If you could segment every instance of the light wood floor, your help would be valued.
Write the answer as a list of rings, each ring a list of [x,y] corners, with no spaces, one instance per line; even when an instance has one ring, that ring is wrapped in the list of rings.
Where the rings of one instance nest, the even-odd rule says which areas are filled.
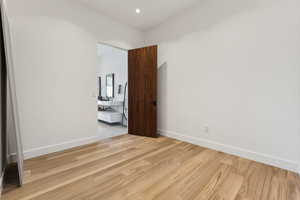
[[[152,199],[163,200],[197,200],[253,200],[300,200],[300,178],[294,173],[255,162],[168,138],[163,137],[156,139],[152,139],[128,135],[124,135],[82,147],[25,161],[26,171],[26,183],[24,187],[7,192],[3,195],[3,200],[26,200],[31,199],[38,200],[130,200],[148,200]]]

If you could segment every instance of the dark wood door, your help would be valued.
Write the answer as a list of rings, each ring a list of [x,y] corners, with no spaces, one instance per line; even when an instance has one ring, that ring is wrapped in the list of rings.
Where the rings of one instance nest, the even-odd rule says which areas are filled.
[[[146,47],[137,49],[129,50],[128,55],[128,103],[129,107],[128,114],[128,130],[129,134],[141,136],[152,137],[157,137],[157,81],[157,46]]]

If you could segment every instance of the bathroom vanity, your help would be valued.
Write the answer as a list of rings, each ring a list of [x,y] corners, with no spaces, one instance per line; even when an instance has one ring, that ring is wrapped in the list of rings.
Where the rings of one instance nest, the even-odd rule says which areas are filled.
[[[98,111],[97,117],[99,121],[102,121],[111,124],[117,123],[121,123],[122,121],[122,113],[117,111],[116,111],[118,107],[122,107],[123,105],[123,101],[112,101],[114,100],[108,101],[102,101],[98,100],[98,107],[102,108],[100,109],[102,110]]]

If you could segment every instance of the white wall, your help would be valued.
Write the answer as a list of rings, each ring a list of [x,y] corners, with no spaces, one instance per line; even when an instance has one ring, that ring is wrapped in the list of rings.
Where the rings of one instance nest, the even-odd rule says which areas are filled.
[[[20,111],[20,122],[25,158],[89,142],[97,139],[96,114],[96,100],[93,94],[97,94],[96,66],[97,66],[96,44],[101,41],[125,48],[132,48],[141,46],[143,39],[140,32],[115,22],[84,7],[70,0],[49,0],[45,1],[35,0],[8,0],[8,6],[9,16],[13,34],[13,50],[16,67],[16,81],[17,97]]]
[[[123,101],[124,95],[124,89],[125,85],[128,80],[128,52],[125,50],[120,49],[105,45],[99,44],[97,46],[97,56],[98,60],[97,65],[97,77],[101,76],[102,88],[102,96],[106,97],[106,75],[114,73],[115,75],[115,88],[114,86],[115,94],[115,100],[119,101]],[[122,86],[121,94],[118,94],[118,87],[119,85],[123,85]]]
[[[210,0],[202,0],[194,8],[187,10],[180,16],[169,20],[147,34],[147,44],[159,44],[159,61],[161,65],[159,71],[159,127],[162,133],[228,152],[265,162],[296,171],[300,158],[300,30],[300,1],[296,0],[230,0],[226,1]]]

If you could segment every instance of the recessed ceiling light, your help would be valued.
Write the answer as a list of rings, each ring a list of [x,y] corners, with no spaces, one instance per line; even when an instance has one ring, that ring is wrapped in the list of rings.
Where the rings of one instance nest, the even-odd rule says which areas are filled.
[[[141,11],[138,7],[136,10],[137,15],[138,13],[139,15]]]

